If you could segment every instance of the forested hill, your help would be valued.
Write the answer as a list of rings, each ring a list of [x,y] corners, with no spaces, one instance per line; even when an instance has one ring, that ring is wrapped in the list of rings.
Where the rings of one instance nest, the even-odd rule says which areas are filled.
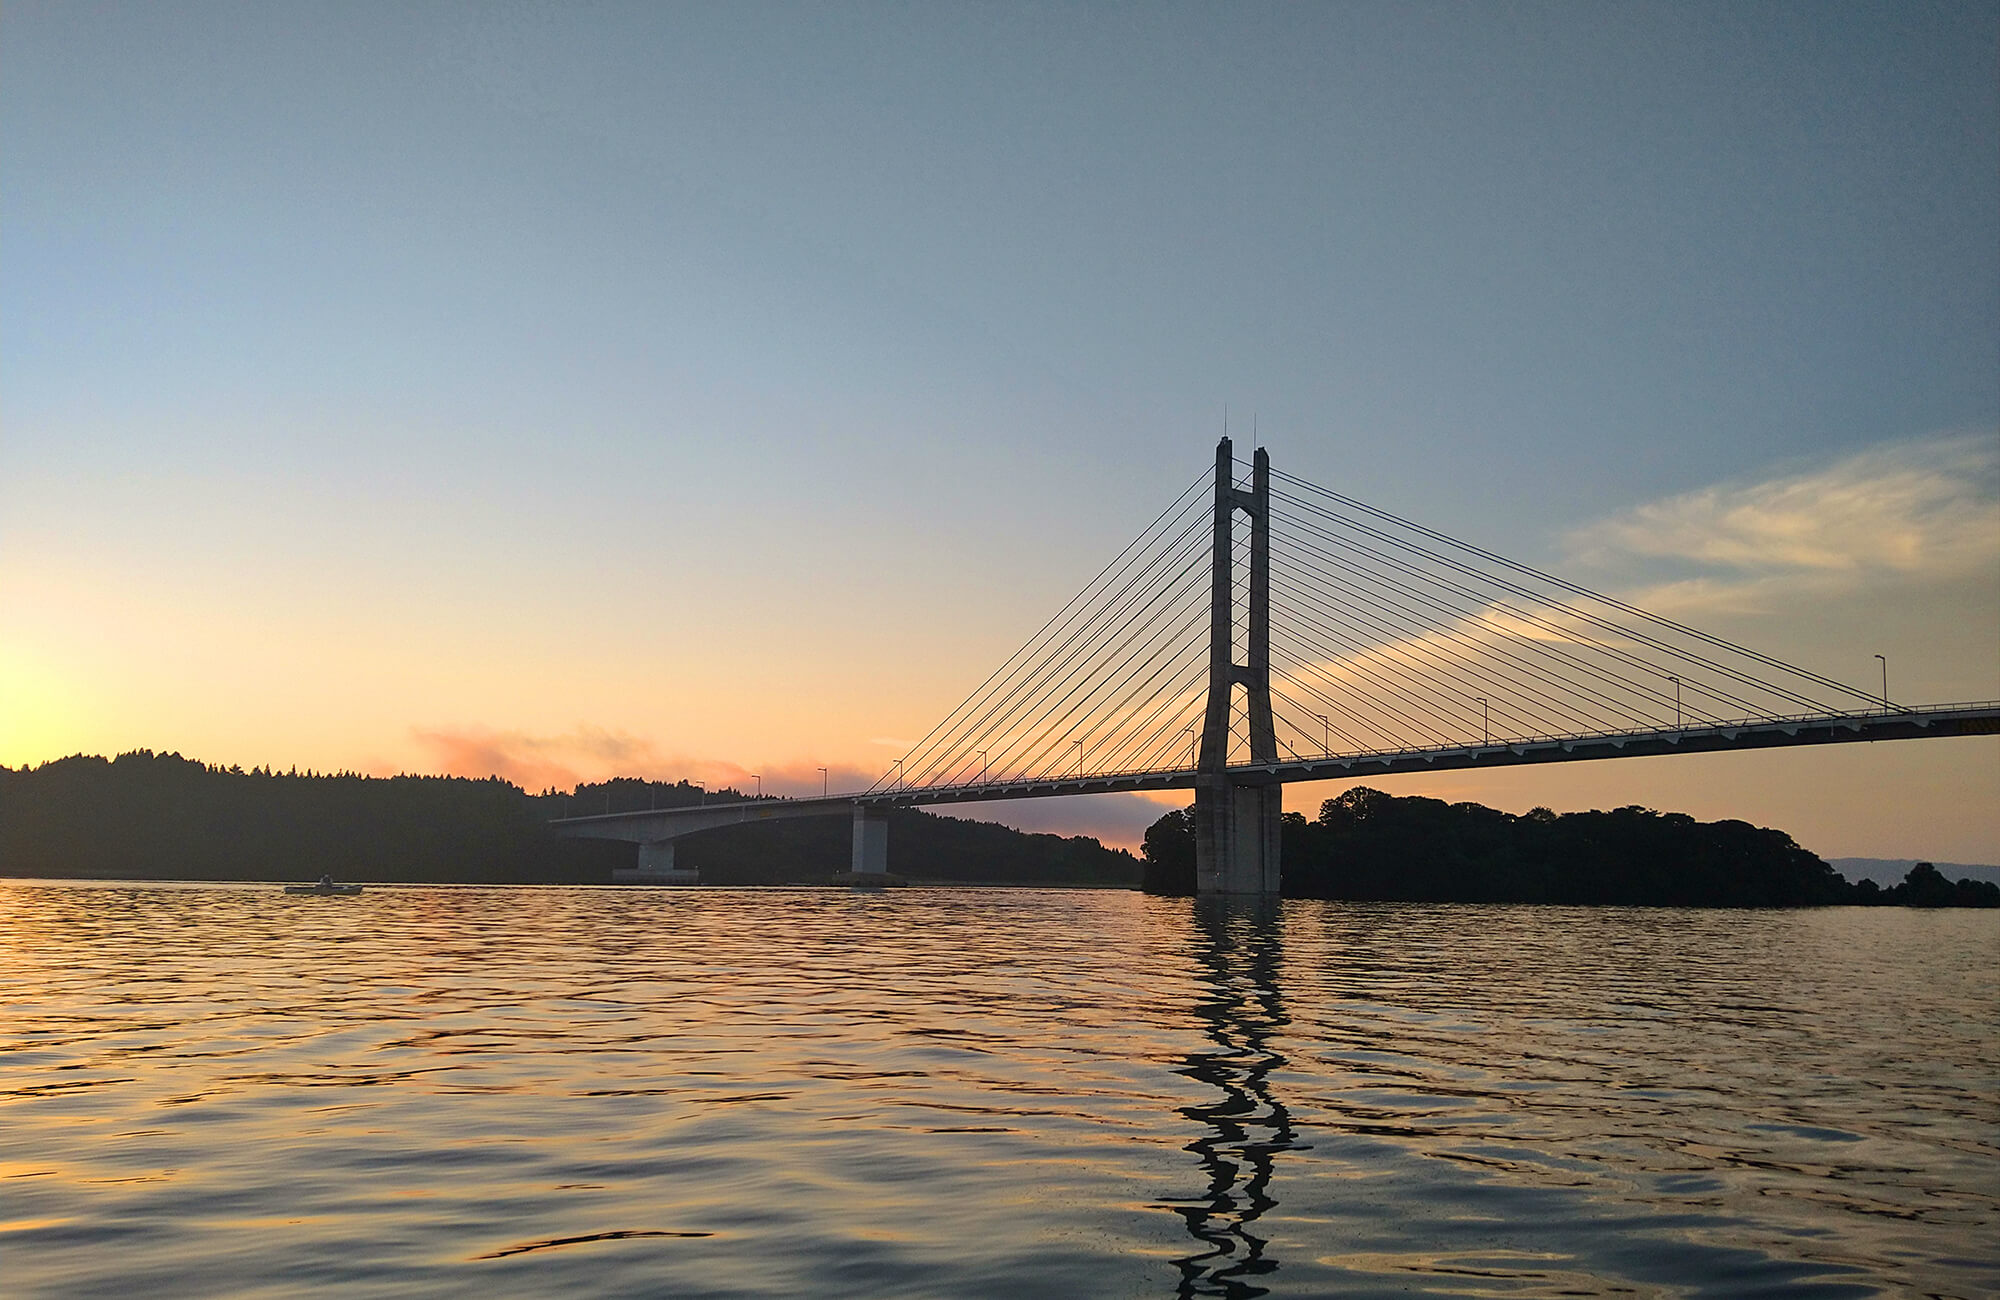
[[[192,879],[308,880],[327,874],[343,880],[514,883],[608,883],[614,868],[633,865],[633,844],[558,838],[546,826],[550,818],[742,798],[736,791],[707,792],[692,784],[621,780],[534,795],[499,779],[244,771],[141,750],[116,757],[75,756],[20,770],[0,769],[0,876]],[[891,815],[890,870],[909,877],[974,881],[1137,885],[1140,870],[1133,856],[1088,839],[1024,834],[1005,827],[900,810]],[[850,825],[831,816],[712,831],[676,842],[678,862],[703,868],[703,881],[756,883],[824,877],[847,869]]]
[[[1869,880],[1853,885],[1784,833],[1735,821],[1701,823],[1689,816],[1635,807],[1559,815],[1541,807],[1519,817],[1476,804],[1393,796],[1358,786],[1325,803],[1314,821],[1289,812],[1283,822],[1282,889],[1287,896],[1337,899],[1694,906],[1786,906],[1847,903],[1900,903],[1923,906],[2000,906],[2000,886],[1971,880],[1949,882],[1928,863],[1918,863],[1903,883],[1885,891]],[[1185,894],[1194,890],[1194,829],[1191,809],[1168,814],[1148,830],[1144,841],[1145,887],[1154,893]]]

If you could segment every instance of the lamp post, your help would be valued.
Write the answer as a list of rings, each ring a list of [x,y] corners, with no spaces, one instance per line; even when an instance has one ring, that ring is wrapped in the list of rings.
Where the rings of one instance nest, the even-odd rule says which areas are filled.
[[[1199,769],[1199,757],[1198,740],[1195,736],[1197,723],[1190,723],[1184,730],[1190,737],[1191,751],[1191,769]]]
[[[1880,653],[1873,656],[1881,663],[1881,687],[1882,702],[1885,713],[1889,711],[1890,707],[1887,680],[1886,657]]]
[[[900,758],[894,761],[892,768],[893,775],[892,780],[892,789],[900,789],[902,782],[904,760]]]
[[[823,781],[823,798],[827,796],[828,792],[828,769],[823,766],[816,768],[822,773]]]
[[[753,773],[751,775],[756,784],[755,798],[761,800],[761,775]]]
[[[1328,715],[1322,714],[1311,714],[1323,723],[1323,756],[1330,757],[1330,724]]]
[[[1080,775],[1083,758],[1083,751],[1084,741],[1079,739],[1072,742],[1077,752],[1072,772],[1073,775]]]
[[[1675,728],[1678,732],[1682,727],[1682,682],[1678,676],[1670,676],[1669,680],[1675,684]]]
[[[988,771],[987,750],[976,751],[982,762],[980,785],[986,784]]]
[[[1482,713],[1482,744],[1490,743],[1490,717],[1489,702],[1486,697],[1474,697],[1481,707]]]

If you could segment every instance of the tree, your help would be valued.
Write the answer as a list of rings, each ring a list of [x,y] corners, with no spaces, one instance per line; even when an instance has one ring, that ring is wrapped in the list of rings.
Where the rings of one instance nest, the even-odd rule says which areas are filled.
[[[1167,813],[1148,828],[1142,841],[1143,889],[1148,893],[1190,897],[1197,891],[1194,817],[1192,808]]]

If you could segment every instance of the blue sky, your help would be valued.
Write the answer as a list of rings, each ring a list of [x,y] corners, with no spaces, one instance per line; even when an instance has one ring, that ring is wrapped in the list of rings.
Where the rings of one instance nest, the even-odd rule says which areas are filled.
[[[1883,642],[1938,699],[2000,696],[1992,451],[2000,437],[2000,8],[1989,4],[1529,5],[12,5],[0,17],[0,700],[0,763],[148,744],[226,761],[395,769],[537,754],[582,777],[613,761],[862,770],[950,707],[1203,467],[1227,407],[1239,435],[1252,419],[1282,468],[1541,564],[1596,564],[1642,591],[1703,565],[1772,606],[1819,581],[1795,619],[1716,606],[1715,617],[1825,671],[1860,680]],[[1875,572],[1852,556],[1813,568],[1735,515],[1747,553],[1647,547],[1625,524],[1768,507],[1790,483],[1789,518],[1848,519],[1857,489],[1894,546],[1924,533],[1917,560],[1829,593],[1827,572]],[[1983,830],[1897,853],[1908,828],[1828,830],[1827,853],[2000,855],[1989,801]],[[1994,747],[1972,741],[1893,779],[1933,782],[1938,762],[1993,797]],[[1740,778],[1662,791],[1716,812]],[[1587,781],[1530,802],[1611,796]],[[1868,489],[1938,475],[1912,497]],[[1782,800],[1737,815],[1811,816]]]

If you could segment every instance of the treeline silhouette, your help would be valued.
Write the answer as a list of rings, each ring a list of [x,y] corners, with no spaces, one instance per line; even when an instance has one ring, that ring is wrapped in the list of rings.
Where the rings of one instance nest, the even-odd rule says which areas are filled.
[[[243,770],[140,749],[116,757],[76,756],[14,771],[0,766],[0,875],[90,878],[297,880],[332,874],[336,879],[398,882],[609,883],[614,869],[634,865],[634,844],[557,837],[546,825],[553,818],[741,800],[740,791],[624,778],[532,794],[499,779]],[[1025,834],[1000,826],[900,810],[891,817],[890,870],[931,879],[1137,885],[1141,870],[1134,856],[1087,839]],[[704,881],[763,883],[828,876],[848,869],[851,827],[842,816],[719,829],[677,841],[677,866],[702,866]]]
[[[1855,885],[1782,832],[1735,821],[1704,823],[1686,815],[1634,807],[1560,815],[1541,807],[1519,817],[1470,802],[1454,804],[1426,797],[1399,797],[1357,786],[1323,804],[1316,820],[1288,812],[1282,822],[1281,883],[1285,896],[1328,899],[1743,907],[1886,903],[1922,906],[2000,906],[2000,886],[1968,880],[1949,883],[1928,863],[1917,864],[1903,884],[1884,890],[1867,880]],[[1147,830],[1143,843],[1144,889],[1161,894],[1193,894],[1195,887],[1194,817],[1191,808],[1167,814]]]
[[[1056,884],[1134,888],[1141,882],[1141,863],[1129,852],[1107,848],[1094,838],[1025,833],[990,823],[940,816],[913,809],[894,809],[889,813],[888,872],[902,878],[973,883]],[[775,884],[817,880],[847,872],[851,865],[851,824],[845,816],[764,822],[699,833],[675,841],[675,866],[697,868],[704,884]]]
[[[2000,884],[1962,877],[1955,882],[1949,880],[1931,862],[1916,862],[1900,884],[1884,889],[1871,880],[1864,879],[1851,886],[1854,892],[1850,902],[1867,905],[1897,905],[1921,907],[2000,907]]]

